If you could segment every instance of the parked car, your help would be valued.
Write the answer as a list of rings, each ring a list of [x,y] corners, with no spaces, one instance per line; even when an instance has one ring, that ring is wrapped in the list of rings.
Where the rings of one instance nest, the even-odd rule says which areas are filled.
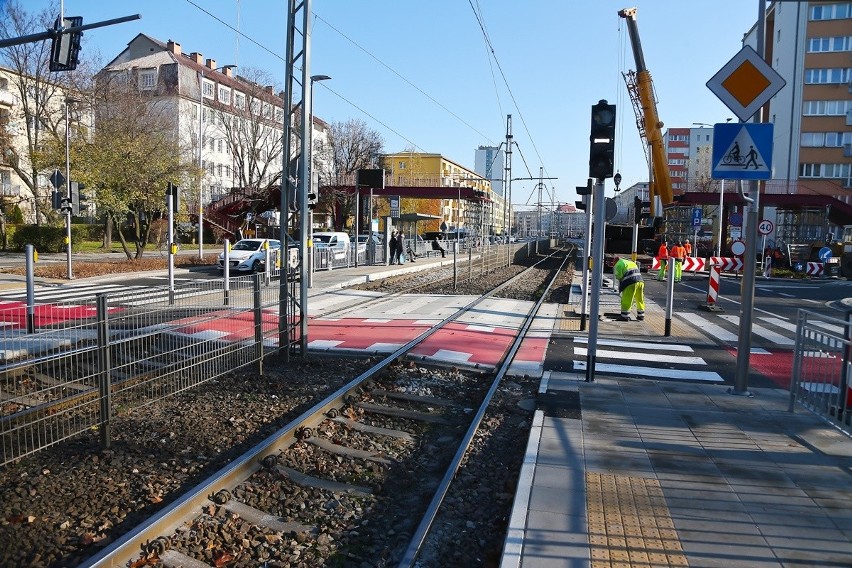
[[[281,249],[281,243],[279,240],[267,239],[241,239],[233,245],[229,254],[230,270],[237,271],[258,272],[265,269],[266,251],[267,246],[273,251]],[[224,253],[220,253],[217,263],[219,270],[224,271]]]
[[[350,238],[346,233],[340,232],[315,232],[312,236],[314,246],[317,250],[321,250],[325,249],[329,250],[333,258],[338,259],[346,259],[349,250]]]

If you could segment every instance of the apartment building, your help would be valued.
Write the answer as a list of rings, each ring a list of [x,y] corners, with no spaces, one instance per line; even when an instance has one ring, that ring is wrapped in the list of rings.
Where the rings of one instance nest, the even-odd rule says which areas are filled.
[[[778,242],[805,243],[822,239],[829,234],[837,234],[841,226],[852,224],[852,90],[852,1],[785,2],[774,0],[766,10],[765,59],[786,80],[786,86],[777,93],[763,109],[762,121],[774,123],[772,180],[766,184],[766,193],[785,193],[797,197],[793,202],[768,209],[764,216],[775,221],[776,230],[773,236]],[[757,47],[757,26],[745,36],[744,44]],[[824,197],[824,203],[804,198],[811,195]]]
[[[18,205],[26,223],[44,222],[46,212],[50,210],[52,186],[49,180],[51,172],[33,171],[32,153],[42,148],[48,141],[65,139],[66,117],[72,134],[79,130],[78,125],[91,129],[91,114],[69,97],[69,91],[62,85],[50,81],[45,77],[22,76],[15,70],[0,66],[0,194],[6,207]],[[36,219],[37,212],[41,212],[40,219]],[[69,111],[66,116],[66,103]]]
[[[687,190],[688,180],[689,147],[690,143],[690,128],[670,128],[664,134],[664,146],[668,162],[673,190],[676,194]]]
[[[217,201],[236,190],[267,195],[279,189],[282,166],[282,132],[285,113],[283,93],[276,93],[274,87],[240,75],[231,65],[224,65],[197,52],[184,53],[180,44],[171,40],[164,42],[140,33],[129,42],[126,48],[99,72],[98,81],[123,81],[149,93],[160,109],[168,109],[172,114],[172,125],[183,149],[197,161],[203,173],[200,195],[204,205]],[[312,116],[314,141],[320,143],[328,138],[329,125]]]
[[[418,212],[434,215],[441,218],[435,224],[446,223],[449,230],[467,229],[483,235],[501,235],[511,213],[504,198],[493,191],[491,182],[477,172],[446,158],[440,154],[409,152],[401,152],[382,156],[389,186],[449,187],[470,188],[483,193],[484,200],[475,202],[453,199],[437,199],[429,204],[429,200],[419,199],[417,204],[409,204],[409,208],[416,207]]]

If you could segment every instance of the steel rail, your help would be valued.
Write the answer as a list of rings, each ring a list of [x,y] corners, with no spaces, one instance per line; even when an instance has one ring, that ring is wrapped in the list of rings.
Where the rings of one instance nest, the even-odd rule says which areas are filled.
[[[409,568],[414,566],[417,557],[442,504],[461,463],[471,444],[488,407],[513,360],[546,297],[549,290],[570,257],[567,254],[560,267],[554,274],[538,301],[531,308],[527,314],[518,334],[505,354],[493,381],[469,427],[431,502],[413,535],[400,563],[398,568]]]

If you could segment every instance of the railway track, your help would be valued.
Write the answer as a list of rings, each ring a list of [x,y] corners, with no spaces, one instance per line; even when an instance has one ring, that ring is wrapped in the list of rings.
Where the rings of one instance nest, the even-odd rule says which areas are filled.
[[[524,277],[523,273],[470,303],[377,363],[193,489],[156,516],[124,536],[88,562],[85,566],[236,566],[312,564],[319,558],[334,558],[337,563],[357,562],[365,543],[381,543],[387,557],[368,559],[375,565],[413,566],[452,480],[505,373],[542,301],[532,307],[495,374],[453,371],[451,377],[405,361],[405,356],[425,339],[513,281]]]

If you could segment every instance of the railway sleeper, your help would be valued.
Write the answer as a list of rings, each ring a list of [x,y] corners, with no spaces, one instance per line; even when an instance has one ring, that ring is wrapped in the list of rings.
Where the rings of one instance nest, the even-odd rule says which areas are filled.
[[[304,442],[312,444],[319,448],[334,454],[349,457],[371,461],[387,465],[391,465],[393,461],[380,456],[374,452],[352,448],[331,442],[323,438],[314,437],[310,437],[303,440]]]
[[[430,405],[441,406],[453,408],[460,408],[464,407],[455,401],[440,398],[393,391],[388,391],[380,389],[374,389],[370,392],[374,396],[382,396],[393,399],[402,400]]]
[[[301,487],[309,487],[326,490],[335,493],[344,493],[350,495],[366,497],[372,495],[372,490],[369,488],[310,476],[291,468],[284,466],[276,466],[275,469],[280,475],[289,479]]]
[[[366,424],[344,417],[338,416],[331,419],[334,421],[342,424],[354,430],[367,433],[371,433],[410,441],[414,440],[415,436],[405,431],[390,429]]]
[[[221,506],[228,511],[257,526],[265,527],[278,532],[292,534],[313,531],[312,527],[300,523],[283,521],[278,517],[265,512],[240,502],[234,499],[231,499]]]
[[[167,550],[158,555],[158,556],[164,568],[211,568],[210,565],[180,552],[172,550]]]
[[[354,402],[353,405],[367,412],[408,419],[425,422],[448,425],[454,423],[442,415],[431,414],[423,412],[398,408],[363,402]]]

